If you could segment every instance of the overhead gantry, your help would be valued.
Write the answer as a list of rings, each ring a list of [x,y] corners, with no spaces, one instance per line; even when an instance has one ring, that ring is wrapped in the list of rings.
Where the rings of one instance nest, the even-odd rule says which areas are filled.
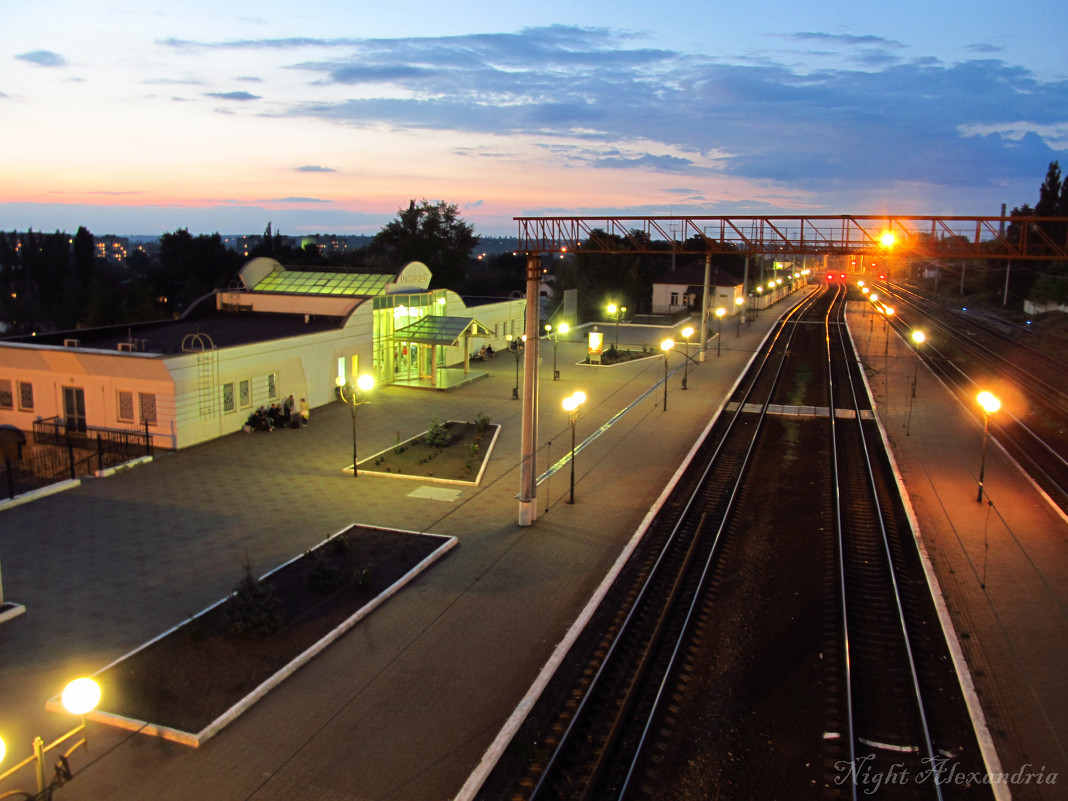
[[[517,217],[519,252],[526,253],[526,332],[539,332],[539,295],[542,254],[566,252],[652,254],[705,254],[706,262],[704,298],[709,297],[709,266],[712,255],[727,253],[746,255],[837,255],[886,254],[891,247],[896,256],[914,259],[968,259],[1068,261],[1068,217],[1002,216],[830,215],[775,215],[771,216],[633,216]],[[536,452],[539,336],[529,336],[524,354],[519,525],[530,526],[536,518]],[[705,354],[707,304],[703,304],[701,357]]]

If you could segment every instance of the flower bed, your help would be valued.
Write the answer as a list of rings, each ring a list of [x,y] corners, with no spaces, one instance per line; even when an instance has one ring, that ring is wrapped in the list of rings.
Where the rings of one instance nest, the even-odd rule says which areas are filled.
[[[426,480],[478,485],[499,433],[500,426],[495,424],[448,421],[440,426],[444,431],[444,445],[434,445],[433,428],[407,440],[387,449],[359,462],[358,474],[389,475]]]
[[[278,601],[284,616],[280,628],[269,635],[234,631],[235,609],[244,592],[231,595],[108,666],[93,676],[102,687],[103,704],[88,716],[98,722],[138,730],[195,746],[208,739],[456,544],[453,538],[354,525],[264,576],[257,584]],[[48,708],[58,708],[54,698]]]

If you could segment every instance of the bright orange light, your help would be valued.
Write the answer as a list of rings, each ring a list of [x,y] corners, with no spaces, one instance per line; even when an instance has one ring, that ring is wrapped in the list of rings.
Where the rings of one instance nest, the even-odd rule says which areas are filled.
[[[987,391],[983,391],[978,394],[977,401],[987,414],[993,413],[999,410],[1001,406],[1000,400],[991,393]]]
[[[896,243],[896,239],[893,233],[888,231],[883,233],[880,239],[881,244],[885,247],[891,247]]]

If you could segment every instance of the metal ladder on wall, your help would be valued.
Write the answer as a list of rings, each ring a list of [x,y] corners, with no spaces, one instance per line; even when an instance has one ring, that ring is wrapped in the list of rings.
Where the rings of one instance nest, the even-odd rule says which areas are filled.
[[[200,332],[186,335],[183,339],[181,348],[183,352],[193,352],[197,354],[197,386],[199,415],[201,419],[211,419],[220,415],[218,376],[218,353],[209,335]]]

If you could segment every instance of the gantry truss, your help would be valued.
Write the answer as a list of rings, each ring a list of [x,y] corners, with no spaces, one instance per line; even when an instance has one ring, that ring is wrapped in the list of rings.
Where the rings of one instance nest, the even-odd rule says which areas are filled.
[[[519,251],[530,254],[555,253],[576,250],[593,253],[658,253],[699,254],[736,252],[769,255],[841,255],[887,253],[889,247],[896,256],[932,259],[1068,260],[1068,217],[1014,217],[806,215],[802,216],[703,216],[515,217],[519,227]]]

